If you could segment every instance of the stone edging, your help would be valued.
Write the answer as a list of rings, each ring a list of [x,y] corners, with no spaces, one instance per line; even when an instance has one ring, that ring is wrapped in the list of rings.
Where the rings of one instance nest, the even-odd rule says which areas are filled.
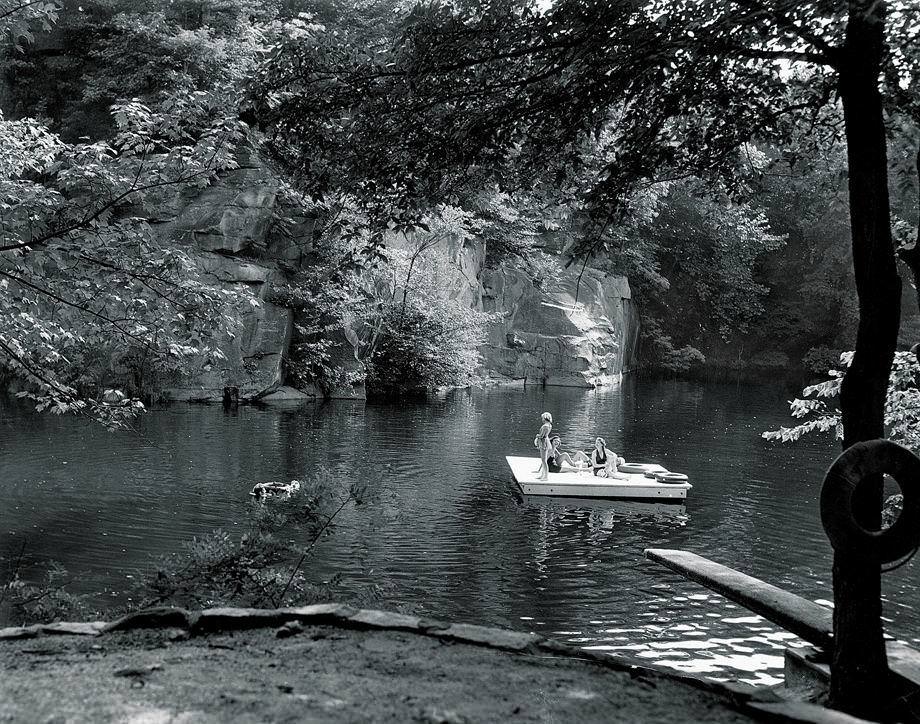
[[[70,635],[99,636],[118,631],[173,628],[187,630],[191,636],[227,631],[278,627],[291,622],[309,625],[325,625],[356,629],[399,631],[520,654],[555,654],[589,661],[613,670],[627,673],[634,679],[669,678],[723,697],[733,706],[753,716],[761,717],[767,713],[773,721],[851,724],[862,721],[815,705],[785,701],[768,689],[762,689],[740,682],[717,682],[687,675],[662,667],[636,664],[622,657],[585,649],[536,634],[470,624],[445,622],[412,615],[353,607],[336,602],[299,607],[272,609],[238,608],[216,608],[194,611],[177,608],[152,608],[134,612],[112,622],[61,622],[0,629],[0,641],[32,638],[44,635]]]

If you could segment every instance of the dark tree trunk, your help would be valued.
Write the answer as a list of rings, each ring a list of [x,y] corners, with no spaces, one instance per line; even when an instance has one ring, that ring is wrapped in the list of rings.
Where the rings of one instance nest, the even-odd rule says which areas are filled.
[[[844,431],[844,449],[855,443],[884,436],[884,405],[900,320],[900,284],[891,234],[887,174],[886,136],[878,82],[883,44],[885,3],[874,0],[850,0],[846,40],[839,57],[840,89],[843,102],[848,153],[850,210],[854,269],[860,315],[854,359],[844,379],[840,396]],[[887,666],[881,627],[880,562],[872,556],[845,556],[837,553],[834,560],[834,644],[830,705],[860,717],[880,719],[886,696]],[[881,524],[882,481],[880,476],[860,488],[853,506],[865,527],[879,528]]]
[[[915,164],[917,173],[918,189],[918,225],[915,240],[913,246],[905,248],[903,246],[899,251],[901,258],[907,265],[911,272],[918,302],[918,306],[920,306],[920,147],[918,147]],[[920,347],[915,346],[914,351],[920,361]]]

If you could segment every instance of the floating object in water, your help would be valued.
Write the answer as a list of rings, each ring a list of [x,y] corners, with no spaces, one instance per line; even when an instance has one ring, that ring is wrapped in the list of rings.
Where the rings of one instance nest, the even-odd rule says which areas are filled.
[[[301,486],[300,481],[293,480],[288,483],[274,482],[269,482],[257,483],[251,490],[250,495],[258,498],[262,498],[280,495],[289,496],[293,493],[299,491]]]
[[[529,457],[505,456],[515,480],[524,494],[549,496],[682,501],[692,487],[682,474],[670,472],[660,465],[628,463],[617,467],[623,476],[619,478],[605,478],[593,475],[590,468],[579,472],[572,468],[565,468],[572,472],[548,473],[546,480],[537,479],[540,459]],[[670,479],[657,479],[654,474],[674,476]],[[626,472],[639,467],[645,472]]]

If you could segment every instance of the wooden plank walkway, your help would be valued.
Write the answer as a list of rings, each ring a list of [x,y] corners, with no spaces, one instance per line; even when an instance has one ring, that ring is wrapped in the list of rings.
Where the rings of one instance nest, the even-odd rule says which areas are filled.
[[[823,648],[831,648],[833,631],[832,610],[775,586],[690,552],[670,549],[646,549],[646,557],[667,567],[739,604],[811,643]]]
[[[670,549],[645,549],[646,557],[669,568],[761,616],[826,651],[832,651],[833,641],[832,610],[758,579],[690,552]],[[904,684],[920,691],[920,650],[899,641],[886,641],[886,648],[890,672]]]

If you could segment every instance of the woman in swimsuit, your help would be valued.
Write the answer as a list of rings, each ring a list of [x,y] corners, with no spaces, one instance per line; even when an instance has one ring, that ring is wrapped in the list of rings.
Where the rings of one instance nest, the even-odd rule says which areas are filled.
[[[552,428],[552,415],[548,412],[544,412],[541,417],[542,423],[540,430],[535,440],[535,445],[537,445],[540,451],[541,462],[540,467],[537,472],[539,480],[546,480],[549,469],[548,464],[548,458],[551,454],[551,448],[550,435]]]
[[[607,450],[605,440],[599,436],[595,442],[595,448],[592,452],[591,457],[591,463],[594,475],[602,477],[618,478],[622,477],[617,470],[617,466],[619,459],[616,453]]]
[[[547,462],[548,471],[554,473],[575,473],[587,470],[589,465],[590,461],[586,454],[581,451],[576,451],[574,455],[560,450],[561,438],[557,435],[551,436],[551,447]],[[568,467],[562,467],[564,463]]]

